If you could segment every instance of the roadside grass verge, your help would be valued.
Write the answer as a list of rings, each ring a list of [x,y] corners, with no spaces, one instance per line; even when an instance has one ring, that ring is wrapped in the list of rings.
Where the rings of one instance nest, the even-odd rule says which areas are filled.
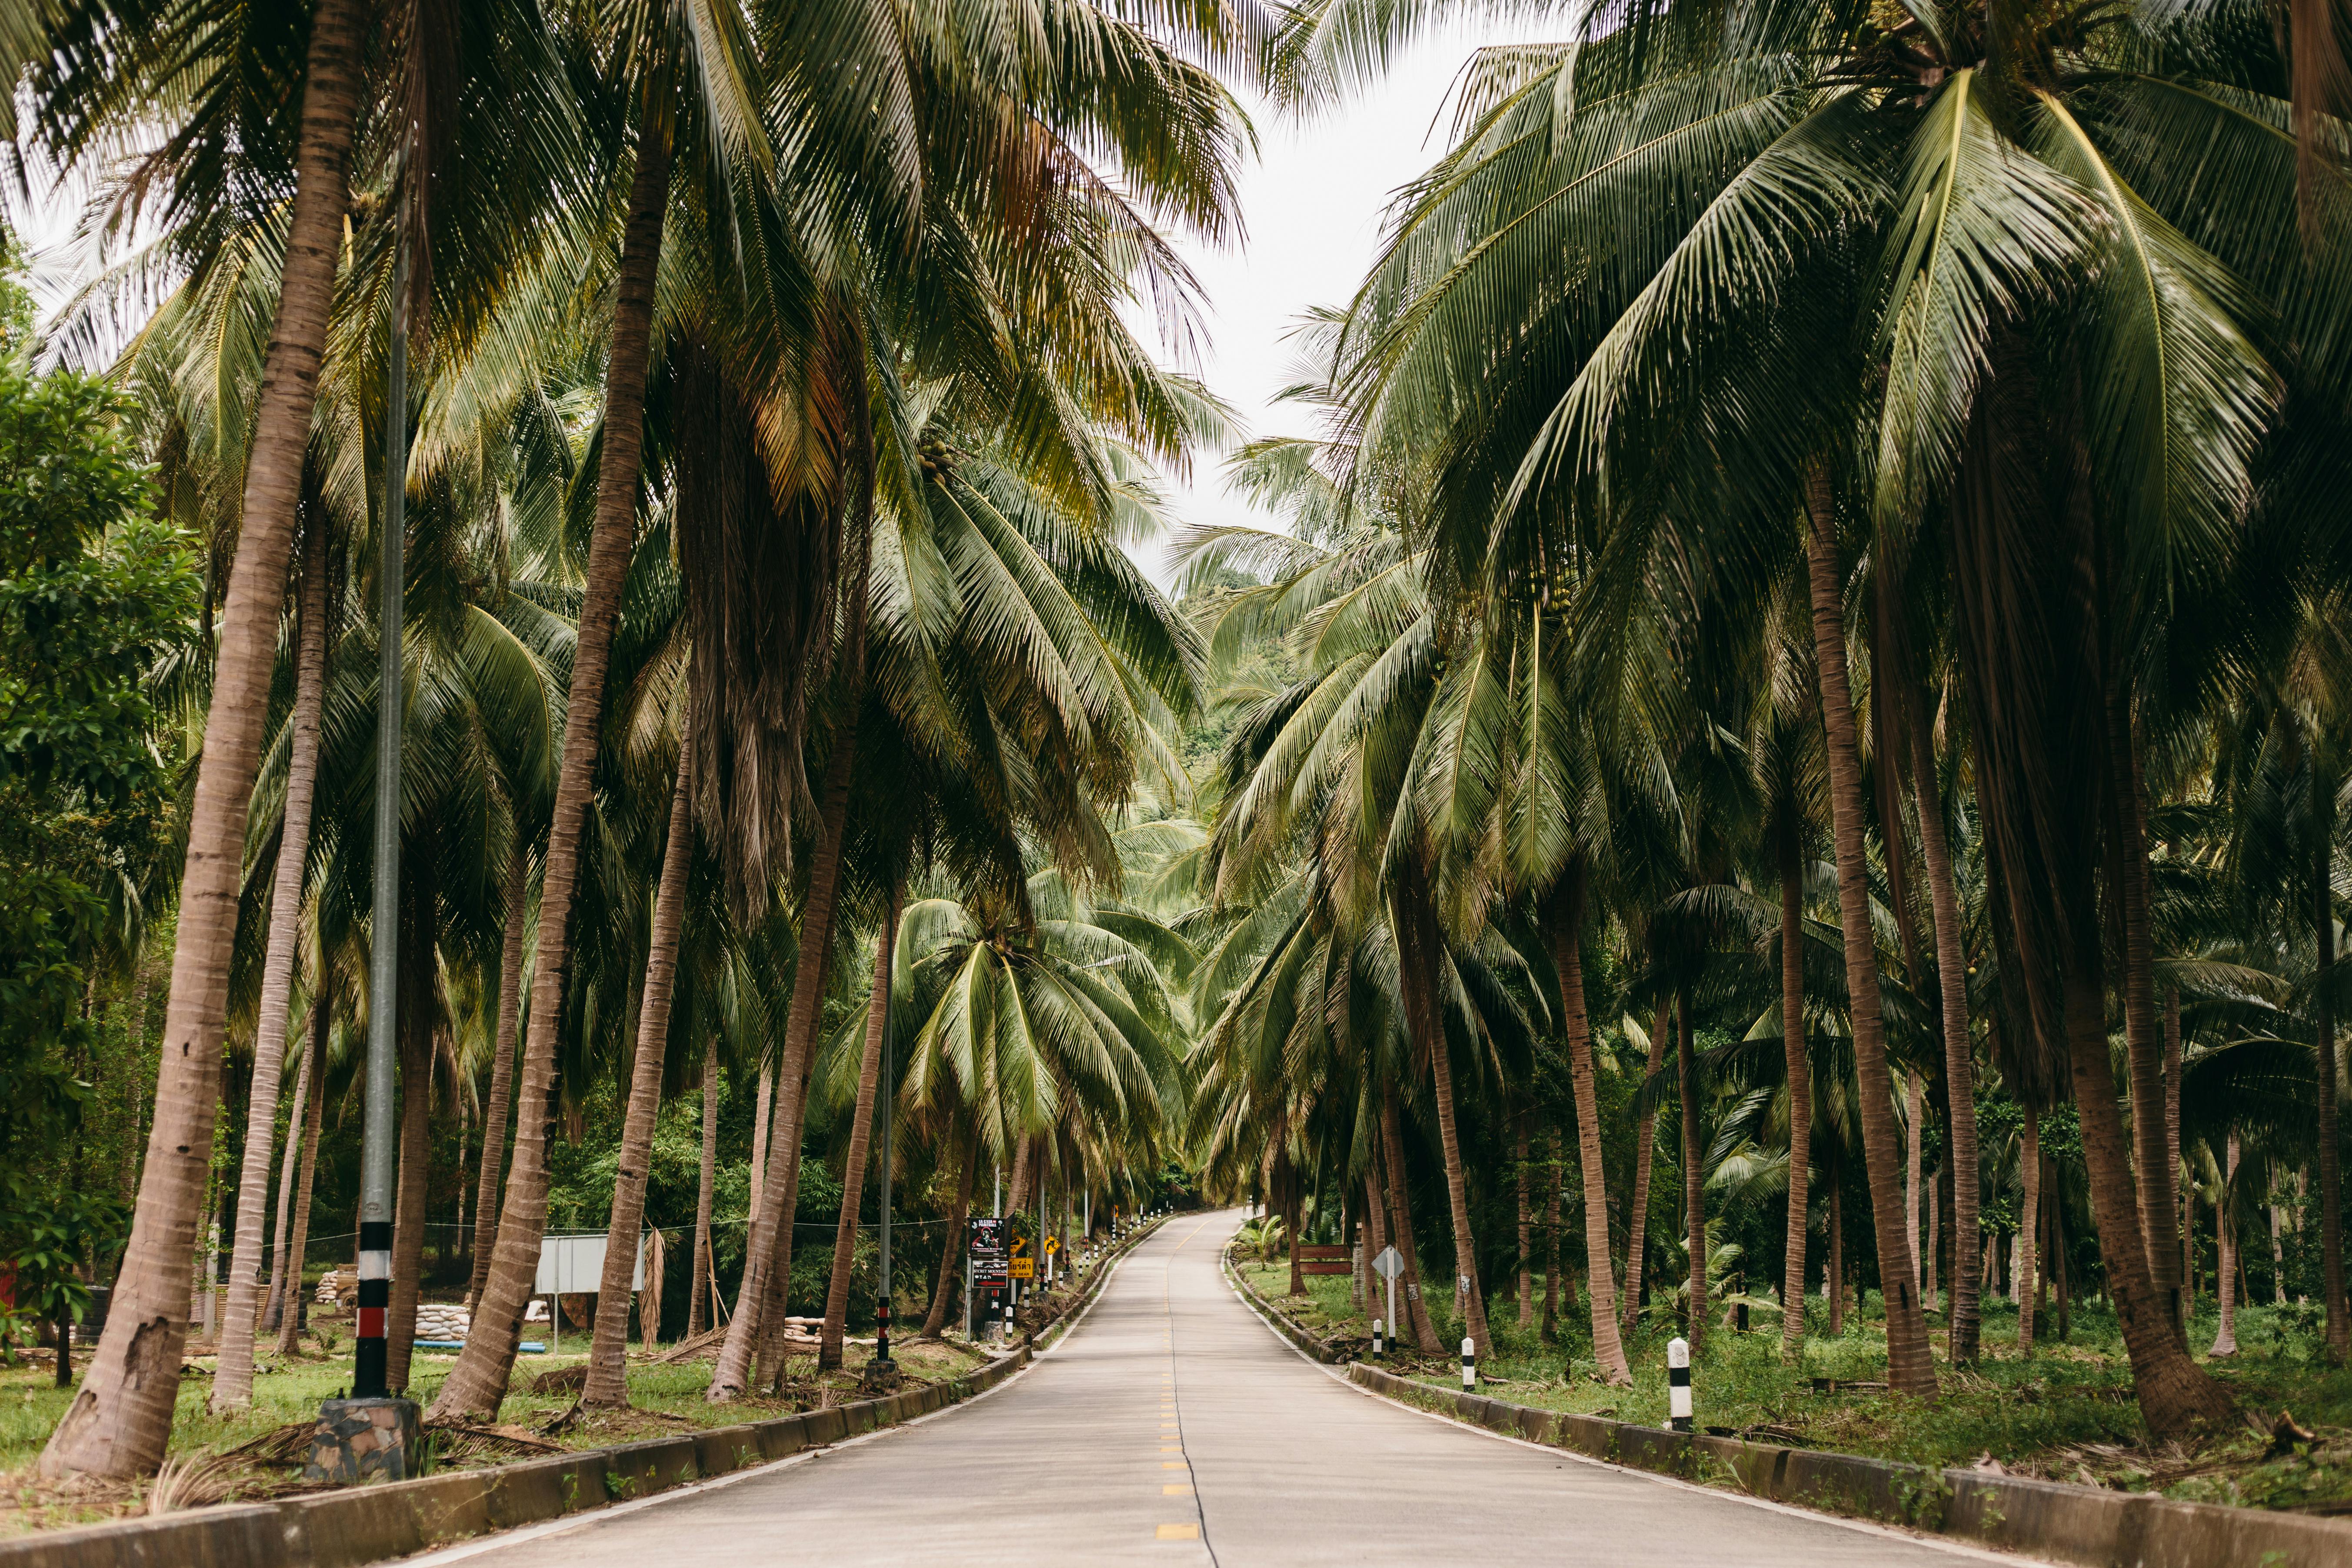
[[[2309,1308],[2242,1305],[2237,1313],[2238,1356],[2207,1361],[2218,1318],[2210,1301],[2190,1321],[2190,1340],[2207,1366],[2232,1388],[2249,1423],[2183,1443],[2151,1444],[2133,1397],[2129,1367],[2111,1310],[2078,1302],[2066,1343],[2048,1337],[2027,1356],[2017,1351],[2017,1310],[2004,1300],[1985,1303],[1981,1363],[1956,1370],[1947,1363],[1942,1332],[1935,1334],[1941,1396],[1922,1402],[1864,1388],[1819,1389],[1815,1379],[1843,1384],[1884,1380],[1885,1329],[1873,1294],[1835,1339],[1826,1334],[1826,1304],[1809,1300],[1809,1333],[1799,1363],[1782,1364],[1778,1311],[1755,1311],[1749,1332],[1712,1325],[1693,1362],[1697,1426],[1754,1439],[1940,1467],[1998,1463],[2008,1473],[2162,1494],[2181,1500],[2352,1514],[2352,1371],[2330,1369]],[[1614,1389],[1599,1381],[1584,1305],[1562,1312],[1559,1342],[1545,1343],[1538,1325],[1518,1326],[1516,1307],[1496,1297],[1488,1303],[1494,1349],[1479,1368],[1483,1388],[1514,1404],[1664,1426],[1667,1414],[1666,1344],[1677,1331],[1673,1315],[1654,1306],[1626,1343],[1635,1384]],[[1369,1334],[1369,1312],[1357,1310],[1347,1277],[1310,1277],[1305,1298],[1288,1296],[1288,1266],[1235,1258],[1253,1288],[1319,1337],[1351,1342]],[[1458,1354],[1424,1357],[1408,1351],[1387,1360],[1389,1369],[1440,1387],[1460,1388]],[[2274,1443],[2273,1429],[2286,1412],[2318,1442]],[[1457,1347],[1463,1331],[1445,1303],[1433,1316],[1442,1341]]]

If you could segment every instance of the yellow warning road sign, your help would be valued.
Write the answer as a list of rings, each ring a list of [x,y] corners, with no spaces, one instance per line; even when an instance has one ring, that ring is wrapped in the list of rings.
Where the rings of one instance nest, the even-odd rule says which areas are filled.
[[[1010,1277],[1018,1279],[1034,1279],[1035,1276],[1035,1260],[1033,1257],[1015,1257],[1010,1260]]]

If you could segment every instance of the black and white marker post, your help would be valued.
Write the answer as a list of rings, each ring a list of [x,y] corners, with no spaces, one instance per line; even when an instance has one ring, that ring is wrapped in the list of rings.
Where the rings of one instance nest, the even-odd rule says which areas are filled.
[[[1475,1339],[1466,1336],[1461,1343],[1461,1358],[1463,1388],[1465,1393],[1475,1392],[1476,1384],[1476,1350]]]
[[[1376,1316],[1372,1321],[1371,1354],[1376,1360],[1384,1354],[1383,1339],[1383,1321]]]
[[[1689,1345],[1685,1340],[1678,1337],[1671,1341],[1667,1348],[1667,1358],[1670,1389],[1670,1426],[1674,1431],[1687,1433],[1693,1429],[1693,1398],[1691,1379]]]

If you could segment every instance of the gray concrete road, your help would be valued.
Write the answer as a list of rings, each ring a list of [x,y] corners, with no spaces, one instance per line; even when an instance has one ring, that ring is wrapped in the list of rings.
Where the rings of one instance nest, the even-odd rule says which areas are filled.
[[[433,1553],[425,1564],[472,1561],[477,1568],[751,1568],[754,1565],[1003,1564],[1029,1568],[1134,1563],[1249,1568],[1313,1564],[1655,1565],[1659,1568],[1811,1568],[2007,1560],[1727,1497],[1491,1436],[1366,1395],[1300,1357],[1255,1318],[1221,1277],[1216,1255],[1241,1218],[1233,1212],[1175,1220],[1123,1262],[1089,1314],[1053,1352],[995,1393],[923,1421],[679,1495]]]

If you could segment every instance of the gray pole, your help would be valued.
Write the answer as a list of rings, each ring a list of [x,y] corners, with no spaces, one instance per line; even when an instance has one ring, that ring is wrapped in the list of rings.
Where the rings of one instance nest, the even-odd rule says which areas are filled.
[[[380,510],[380,676],[367,1048],[359,1222],[360,1291],[352,1396],[364,1399],[387,1395],[385,1321],[389,1301],[396,1139],[395,1087],[402,762],[404,488],[408,445],[405,420],[407,242],[404,233],[397,243],[387,357],[383,497]]]

